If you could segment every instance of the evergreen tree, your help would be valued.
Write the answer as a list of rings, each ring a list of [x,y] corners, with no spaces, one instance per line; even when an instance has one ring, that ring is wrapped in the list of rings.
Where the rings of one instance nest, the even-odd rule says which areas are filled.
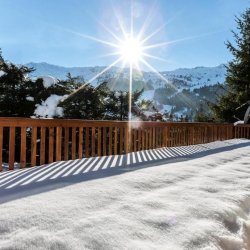
[[[129,93],[126,91],[113,91],[108,87],[108,83],[105,81],[95,88],[91,84],[81,83],[81,87],[74,92],[66,99],[58,105],[63,108],[64,112],[64,118],[74,119],[107,120],[128,120],[128,106]],[[135,104],[138,100],[142,93],[142,91],[135,91],[132,95],[132,111],[135,115],[136,111],[135,108]]]
[[[227,85],[227,93],[218,99],[217,104],[211,107],[214,113],[214,116],[217,121],[224,122],[231,122],[235,121],[234,116],[239,117],[241,120],[244,117],[245,109],[235,109],[244,103],[250,101],[250,9],[247,9],[241,16],[236,18],[238,33],[233,31],[233,33],[235,40],[235,45],[228,41],[226,44],[227,47],[234,57],[233,61],[230,61],[227,67],[226,83]]]
[[[105,104],[105,119],[112,120],[128,120],[129,104],[129,94],[131,94],[127,91],[110,91]],[[143,91],[144,90],[139,90],[141,91],[135,91],[132,93],[131,102],[132,100],[131,107],[131,111],[134,115],[143,119],[144,119],[144,115],[142,110],[136,105]]]
[[[36,109],[36,105],[40,104],[53,94],[61,96],[72,93],[71,92],[75,89],[80,87],[79,79],[73,78],[69,75],[67,80],[56,83],[48,87],[44,87],[43,79],[39,78],[35,80],[29,79],[29,75],[34,69],[23,66],[18,66],[12,63],[6,62],[3,58],[0,49],[0,116],[13,117],[29,117],[34,115],[34,110]]]
[[[77,119],[91,119],[89,120],[98,119],[102,119],[102,118],[104,111],[104,106],[100,97],[99,91],[89,84],[84,84],[82,87],[72,94],[58,105],[64,109],[64,118]]]
[[[32,115],[35,108],[35,101],[32,95],[33,91],[35,93],[34,87],[34,83],[28,76],[34,69],[23,66],[18,66],[14,64],[5,62],[2,56],[0,50],[0,73],[1,71],[0,80],[0,116],[4,116],[11,117],[9,116],[20,117],[28,117]]]

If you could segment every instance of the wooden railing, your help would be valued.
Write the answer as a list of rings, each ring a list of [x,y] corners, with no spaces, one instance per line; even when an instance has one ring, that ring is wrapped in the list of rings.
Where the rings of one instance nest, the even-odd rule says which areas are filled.
[[[15,118],[0,118],[0,172],[2,169],[2,163],[8,165],[9,170],[13,170],[15,161],[19,163],[21,168],[49,163],[56,161],[74,159],[79,159],[86,157],[100,156],[118,154],[125,154],[129,152],[156,148],[161,147],[170,147],[205,143],[218,140],[223,140],[235,138],[250,138],[250,126],[246,125],[240,125],[235,127],[230,124],[190,123],[143,122],[100,121],[70,120],[16,118]]]

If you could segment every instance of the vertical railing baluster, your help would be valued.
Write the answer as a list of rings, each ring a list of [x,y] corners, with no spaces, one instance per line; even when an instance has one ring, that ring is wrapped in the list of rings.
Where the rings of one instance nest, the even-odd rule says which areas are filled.
[[[13,170],[14,169],[15,153],[15,127],[10,127],[9,132],[9,170]]]
[[[106,156],[107,154],[107,131],[106,127],[103,127],[103,144],[102,142],[103,146],[102,144],[103,151],[103,155]]]
[[[78,153],[78,158],[81,159],[82,159],[83,153],[83,127],[80,127],[79,130],[79,138]]]
[[[54,160],[54,127],[49,127],[49,160],[48,158],[49,163],[52,163]]]
[[[129,149],[130,151],[129,147],[130,147],[129,143],[130,143],[128,140],[130,132],[129,131],[130,127],[129,129],[129,124],[127,123],[125,128],[124,131],[124,140],[125,154],[129,153]]]
[[[117,138],[118,134],[117,131],[117,127],[114,127],[114,155],[117,155],[117,145],[118,143]]]
[[[141,149],[144,150],[145,150],[145,129],[143,126],[141,129]]]
[[[31,145],[31,165],[32,167],[36,165],[36,161],[37,145],[37,127],[32,127],[32,128],[31,132],[32,130]]]
[[[45,163],[45,151],[46,135],[46,127],[41,127],[41,134],[40,149],[40,165],[46,164]]]
[[[86,128],[86,132],[85,147],[85,157],[89,157],[89,127]]]
[[[91,146],[92,144],[91,149],[91,155],[92,157],[95,156],[95,147],[96,139],[95,135],[96,137],[95,127],[92,127],[91,140]]]
[[[138,129],[138,151],[142,150],[142,130],[140,126]]]
[[[56,130],[56,161],[61,161],[61,156],[62,150],[61,152],[62,148],[61,149],[62,145],[62,127],[57,127]]]
[[[76,158],[76,127],[72,127],[72,131],[71,146],[71,155],[72,153],[71,158],[73,160],[77,159]]]
[[[123,148],[124,142],[123,144],[124,138],[124,134],[123,136],[124,129],[125,128],[121,127],[119,129],[119,135],[120,139],[119,146],[119,154],[123,154],[124,150],[124,146]]]
[[[64,158],[62,158],[66,161],[68,160],[68,156],[70,155],[68,155],[69,149],[69,129],[70,128],[66,127],[64,129]]]
[[[108,155],[112,155],[112,151],[113,143],[112,144],[113,138],[113,132],[112,134],[113,130],[113,127],[109,127],[109,143],[108,141],[109,144]]]
[[[26,164],[26,153],[27,149],[26,146],[27,148],[26,143],[27,143],[26,140],[26,127],[21,127],[21,144],[20,155],[21,153],[20,158],[20,166],[21,168],[25,168]]]
[[[137,130],[135,127],[132,131],[134,132],[132,132],[133,140],[132,138],[133,142],[133,151],[136,152],[137,150]]]
[[[101,131],[101,127],[98,127],[98,146],[97,144],[98,148],[97,152],[98,156],[101,156],[102,155],[101,148],[102,144],[101,146],[101,138],[102,134]]]

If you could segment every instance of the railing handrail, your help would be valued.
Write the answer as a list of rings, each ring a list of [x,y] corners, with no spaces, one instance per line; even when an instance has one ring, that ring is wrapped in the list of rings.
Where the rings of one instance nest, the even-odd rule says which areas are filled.
[[[41,126],[46,125],[50,126],[51,125],[55,127],[58,126],[64,126],[68,127],[68,126],[72,127],[73,126],[86,125],[90,124],[90,126],[95,125],[111,126],[112,125],[124,126],[129,123],[133,124],[137,124],[139,123],[143,125],[148,124],[151,126],[165,126],[169,124],[176,126],[182,125],[189,126],[196,126],[200,125],[213,126],[233,126],[235,125],[229,123],[225,123],[221,124],[221,123],[198,122],[179,122],[173,121],[175,122],[169,121],[130,121],[108,120],[96,120],[74,119],[65,119],[43,118],[33,118],[11,117],[0,117],[0,126],[6,126],[13,125],[22,127],[23,126],[28,126],[32,125]],[[240,124],[236,126],[243,126],[246,124]]]

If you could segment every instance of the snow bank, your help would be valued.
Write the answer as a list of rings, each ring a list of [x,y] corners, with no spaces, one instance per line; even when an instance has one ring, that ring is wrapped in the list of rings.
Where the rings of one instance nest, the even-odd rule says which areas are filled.
[[[23,188],[23,196],[18,198],[13,195],[11,201],[0,204],[0,249],[134,249],[147,249],[168,250],[195,249],[206,250],[210,249],[246,250],[250,249],[250,220],[249,216],[250,206],[250,142],[245,140],[232,140],[224,142],[218,142],[197,146],[205,150],[225,146],[225,151],[193,159],[186,154],[188,161],[160,165],[152,164],[150,168],[122,167],[117,168],[119,174],[114,174],[114,168],[107,161],[115,161],[115,157],[94,158],[55,163],[39,168],[0,173],[0,202],[4,194],[11,189],[8,183],[11,179],[20,185],[11,188],[17,191]],[[178,152],[184,155],[188,151],[192,152],[196,146],[171,148],[164,152],[175,154]],[[145,155],[150,153],[151,157],[165,150],[158,150],[144,151]],[[64,173],[76,171],[77,182]],[[88,170],[93,173],[91,180],[85,177]],[[234,149],[227,151],[226,146],[235,145]],[[26,183],[33,178],[33,184]]]
[[[55,95],[53,94],[44,101],[43,101],[41,105],[36,105],[36,109],[35,109],[34,113],[37,117],[50,118],[57,116],[62,117],[63,115],[63,108],[61,107],[57,107],[57,106],[61,99],[66,97],[68,95],[62,96]]]

